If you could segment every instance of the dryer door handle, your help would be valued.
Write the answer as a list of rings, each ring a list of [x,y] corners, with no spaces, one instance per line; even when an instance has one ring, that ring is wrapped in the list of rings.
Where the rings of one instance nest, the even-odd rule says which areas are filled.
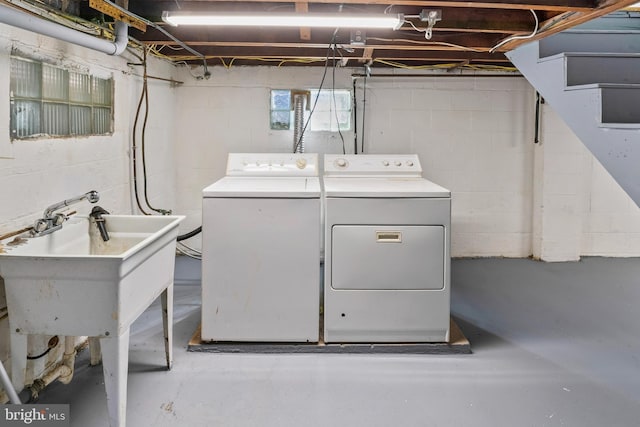
[[[402,243],[402,232],[398,231],[376,231],[376,243]]]

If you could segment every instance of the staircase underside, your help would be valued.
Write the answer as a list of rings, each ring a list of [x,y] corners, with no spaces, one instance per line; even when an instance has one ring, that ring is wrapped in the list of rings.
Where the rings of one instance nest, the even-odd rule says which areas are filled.
[[[527,44],[506,54],[512,62],[552,108],[563,118],[566,123],[627,193],[640,207],[640,15],[632,13],[612,15],[590,23],[588,27],[567,31]]]

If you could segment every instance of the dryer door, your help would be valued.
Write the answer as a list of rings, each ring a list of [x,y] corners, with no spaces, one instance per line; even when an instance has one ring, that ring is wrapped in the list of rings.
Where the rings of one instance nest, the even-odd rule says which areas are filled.
[[[444,274],[445,228],[440,225],[406,226],[335,225],[332,227],[331,254],[331,285],[333,289],[394,290],[438,290],[444,288]]]

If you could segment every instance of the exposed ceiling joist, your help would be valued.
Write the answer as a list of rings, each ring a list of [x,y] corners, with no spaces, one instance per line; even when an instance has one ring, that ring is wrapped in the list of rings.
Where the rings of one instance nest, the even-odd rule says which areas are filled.
[[[509,0],[484,0],[480,1],[458,0],[399,0],[395,1],[383,0],[317,0],[312,3],[327,4],[358,5],[410,6],[417,7],[433,6],[450,7],[481,8],[502,9],[528,9],[554,11],[583,10],[590,10],[597,6],[597,1],[593,0],[531,0],[524,2],[516,2]],[[187,0],[185,1],[197,3],[202,2],[229,3],[229,0]],[[252,3],[287,3],[280,0],[257,0]],[[251,3],[250,0],[245,3]]]
[[[308,8],[308,2],[304,1],[297,1],[295,4],[295,11],[299,13],[307,13],[309,9]],[[303,27],[299,29],[300,33],[300,39],[303,40],[310,40],[311,38],[311,29],[307,27]]]
[[[357,33],[348,28],[305,28],[180,26],[163,28],[193,51],[188,51],[158,29],[149,27],[145,33],[132,28],[129,32],[133,38],[151,47],[151,51],[173,60],[201,64],[201,55],[228,64],[322,65],[335,58],[343,65],[366,62],[375,66],[432,67],[440,64],[446,68],[456,63],[458,67],[498,66],[502,69],[511,65],[503,53],[520,45],[573,27],[632,4],[638,0],[339,0],[129,0],[129,11],[145,20],[161,24],[162,11],[229,13],[259,12],[265,14],[282,12],[295,13],[402,14],[404,21],[398,30],[368,28]],[[87,0],[66,0],[80,4],[79,17],[94,22],[108,22],[101,13],[89,8]],[[22,0],[51,9],[56,7],[68,15],[70,10],[59,0]],[[429,24],[425,11],[435,9],[441,19]]]
[[[527,42],[537,40],[587,22],[597,18],[608,14],[627,6],[637,3],[638,0],[607,0],[602,3],[599,8],[585,13],[567,13],[556,16],[547,20],[540,25],[540,31],[534,36],[526,40]],[[523,40],[514,40],[513,42],[507,43],[499,50],[503,51],[509,51],[522,44]]]

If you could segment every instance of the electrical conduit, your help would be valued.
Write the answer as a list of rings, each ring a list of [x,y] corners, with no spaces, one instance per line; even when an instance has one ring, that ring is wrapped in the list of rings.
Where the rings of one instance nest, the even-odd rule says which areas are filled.
[[[26,13],[22,12],[15,8],[0,4],[0,23],[5,24],[26,30],[88,48],[111,55],[119,55],[126,49],[128,42],[128,25],[120,21],[116,21],[115,26],[115,41],[111,41],[93,36]]]

